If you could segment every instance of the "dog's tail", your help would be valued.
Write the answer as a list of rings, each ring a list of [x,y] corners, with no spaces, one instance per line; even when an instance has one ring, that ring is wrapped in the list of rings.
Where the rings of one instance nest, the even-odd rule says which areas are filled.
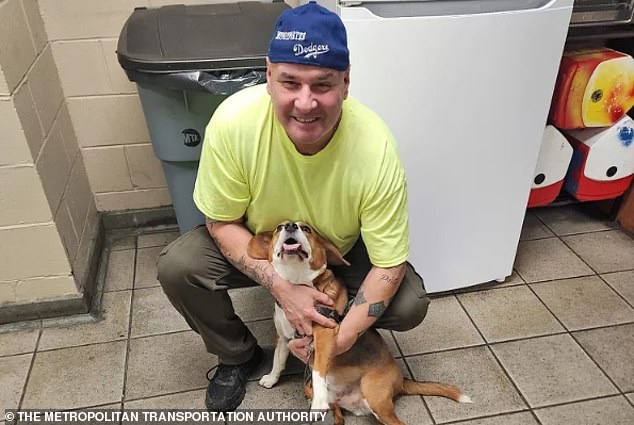
[[[402,394],[409,395],[441,396],[449,398],[460,403],[472,403],[471,398],[467,395],[462,393],[460,389],[452,385],[432,382],[418,382],[408,379],[404,379]]]

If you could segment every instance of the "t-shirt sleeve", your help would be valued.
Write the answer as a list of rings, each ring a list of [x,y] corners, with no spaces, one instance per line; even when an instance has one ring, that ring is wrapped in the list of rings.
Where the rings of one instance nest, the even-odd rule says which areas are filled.
[[[240,161],[240,153],[236,146],[232,146],[232,137],[226,133],[220,114],[215,113],[206,129],[193,197],[196,205],[203,214],[212,219],[222,221],[230,221],[240,219],[244,214],[250,201],[250,193],[244,170],[244,165]]]
[[[407,191],[405,175],[394,144],[387,143],[376,181],[363,203],[361,210],[361,235],[368,251],[370,261],[374,266],[387,268],[398,265],[406,261],[409,255],[409,241]]]

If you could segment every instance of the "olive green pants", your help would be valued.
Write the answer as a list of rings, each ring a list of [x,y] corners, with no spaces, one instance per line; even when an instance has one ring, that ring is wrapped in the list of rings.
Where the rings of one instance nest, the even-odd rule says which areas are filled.
[[[220,362],[227,364],[239,364],[250,358],[257,343],[254,337],[244,323],[235,313],[227,289],[258,285],[233,267],[223,256],[204,226],[200,226],[181,236],[166,247],[160,254],[158,261],[158,278],[167,297],[188,323],[190,327],[202,337],[208,351],[218,356]],[[407,270],[403,281],[397,293],[382,316],[377,321],[373,327],[401,331],[410,330],[421,323],[427,312],[429,301],[424,288],[423,281],[408,262]],[[333,272],[343,280],[351,297],[355,295],[371,267],[365,246],[360,239],[345,257],[351,266],[332,267]]]

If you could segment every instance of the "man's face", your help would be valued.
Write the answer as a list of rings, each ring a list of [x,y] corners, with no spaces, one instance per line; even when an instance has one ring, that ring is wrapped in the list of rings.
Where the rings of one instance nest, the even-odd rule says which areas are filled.
[[[271,96],[275,114],[299,152],[310,155],[316,153],[326,145],[332,136],[340,119],[343,100],[348,96],[349,80],[349,71],[339,71],[320,67],[283,63],[267,63],[267,90]]]

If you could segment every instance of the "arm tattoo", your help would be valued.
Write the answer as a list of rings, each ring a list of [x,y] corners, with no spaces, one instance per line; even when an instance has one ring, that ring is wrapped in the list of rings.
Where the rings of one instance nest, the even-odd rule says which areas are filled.
[[[250,278],[257,282],[267,289],[271,289],[273,282],[271,274],[267,274],[264,265],[258,264],[254,266],[248,265],[246,261],[246,256],[242,255],[234,264],[238,270],[239,270]]]
[[[355,297],[353,303],[355,305],[360,305],[366,303],[367,301],[364,296],[363,291],[359,291]]]
[[[391,277],[391,276],[387,274],[383,274],[380,276],[380,280],[388,284],[395,284],[399,281],[398,277]]]
[[[386,308],[384,301],[380,301],[375,303],[370,304],[368,312],[368,317],[379,317],[382,315]]]

